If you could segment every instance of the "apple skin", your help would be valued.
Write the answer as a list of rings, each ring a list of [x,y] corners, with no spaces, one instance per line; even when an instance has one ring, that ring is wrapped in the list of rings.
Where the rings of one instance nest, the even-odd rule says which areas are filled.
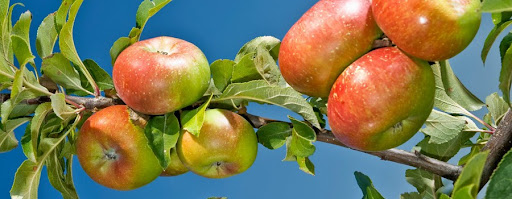
[[[372,48],[373,41],[381,36],[381,32],[373,18],[369,0],[321,0],[306,12],[291,28],[285,36],[280,47],[279,58],[279,64],[281,72],[284,78],[289,85],[296,90],[304,94],[315,97],[327,97],[334,81],[348,65],[367,52]]]
[[[409,57],[395,47],[386,47],[372,51],[355,61],[342,73],[333,86],[328,101],[328,121],[333,133],[339,141],[352,148],[363,151],[377,151],[389,149],[400,145],[410,139],[422,126],[430,114],[433,107],[435,91],[435,82],[433,72],[429,64],[425,61]]]
[[[428,1],[422,0],[372,0],[372,7],[375,19],[378,25],[387,36],[402,50],[408,54],[424,60],[435,61],[448,59],[456,55],[465,49],[471,42],[475,36],[479,28],[481,19],[480,6],[480,0],[432,0]]]
[[[252,165],[256,158],[258,145],[257,137],[253,128],[248,121],[239,115],[230,111],[219,109],[210,109],[205,112],[204,124],[200,130],[199,136],[197,137],[184,130],[177,143],[177,149],[178,155],[185,166],[191,171],[199,175],[210,178],[224,178],[244,172]]]
[[[122,190],[131,190],[140,187],[149,183],[155,179],[162,173],[162,169],[157,158],[148,144],[148,141],[144,134],[143,128],[136,125],[130,120],[128,106],[122,105],[114,105],[106,108],[99,111],[86,120],[79,132],[76,144],[77,156],[80,164],[84,170],[93,180],[102,185],[113,189]]]
[[[160,176],[177,176],[188,172],[189,171],[181,161],[182,160],[180,160],[175,148],[172,148],[170,154],[170,162],[167,168],[165,169],[164,170]]]
[[[205,56],[199,48],[187,41],[175,38],[163,36],[137,42],[122,51],[115,62],[113,69],[113,80],[115,88],[119,96],[128,106],[137,111],[145,114],[154,115],[159,115],[174,111],[190,105],[203,96],[209,86],[210,76],[210,71],[208,62]]]

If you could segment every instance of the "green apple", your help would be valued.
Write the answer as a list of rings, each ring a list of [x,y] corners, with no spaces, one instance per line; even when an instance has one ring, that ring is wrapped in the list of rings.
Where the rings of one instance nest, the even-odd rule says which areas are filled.
[[[187,131],[183,131],[177,143],[177,151],[180,158],[184,165],[191,171],[199,175],[210,178],[223,178],[235,175],[246,171],[253,163],[256,157],[258,145],[257,137],[253,128],[248,121],[239,115],[230,111],[219,109],[212,109],[205,112],[204,124],[200,130],[199,136],[197,137]]]
[[[431,66],[425,61],[409,57],[396,47],[386,47],[372,51],[355,61],[342,73],[333,86],[328,101],[328,121],[333,133],[339,141],[352,148],[364,151],[380,151],[398,146],[410,139],[422,126],[430,114],[433,107],[435,91],[435,83],[434,76]]]
[[[162,173],[162,169],[157,158],[148,144],[148,140],[145,135],[143,127],[136,125],[130,118],[130,111],[127,105],[117,105],[108,107],[97,112],[87,119],[81,128],[79,132],[76,144],[77,156],[81,166],[84,170],[93,180],[102,185],[113,189],[122,190],[131,190],[140,187],[149,183],[155,179]]]
[[[130,108],[142,113],[152,115],[158,115],[175,111],[192,104],[202,97],[208,88],[210,79],[210,71],[208,62],[205,56],[199,48],[193,44],[184,40],[163,36],[137,42],[122,51],[116,60],[113,69],[113,82],[118,95]]]
[[[175,176],[183,174],[189,171],[180,160],[175,148],[172,148],[170,154],[170,162],[167,168],[165,169],[164,170],[160,176]]]
[[[307,95],[317,97],[327,97],[333,84],[336,79],[347,66],[370,50],[371,50],[374,40],[380,37],[382,33],[373,19],[370,0],[320,0],[297,21],[286,34],[280,47],[279,58],[279,67],[284,78],[291,87],[300,92]]]

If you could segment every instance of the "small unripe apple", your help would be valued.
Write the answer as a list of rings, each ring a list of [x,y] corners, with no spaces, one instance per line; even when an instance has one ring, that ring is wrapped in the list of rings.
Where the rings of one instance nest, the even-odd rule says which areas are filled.
[[[191,171],[199,175],[210,178],[224,178],[244,172],[252,165],[256,158],[258,142],[253,128],[248,121],[239,115],[230,111],[218,109],[212,109],[205,112],[204,124],[200,130],[199,136],[197,137],[187,131],[183,131],[178,141],[177,148],[178,155],[185,166]]]
[[[184,40],[170,37],[158,37],[137,42],[122,51],[116,60],[113,69],[113,81],[117,92],[119,96],[128,106],[137,111],[145,114],[156,115],[172,112],[192,104],[204,95],[209,86],[210,76],[210,71],[208,62],[205,56],[198,47]]]
[[[428,117],[433,107],[435,89],[434,74],[429,64],[425,61],[410,57],[394,47],[386,47],[372,51],[355,61],[339,76],[332,88],[328,101],[328,121],[333,133],[339,141],[352,148],[364,151],[377,151],[384,150],[398,146],[410,139],[421,127]]]
[[[80,129],[76,143],[77,155],[80,164],[84,170],[93,180],[102,185],[113,189],[122,190],[131,190],[140,187],[149,183],[158,177],[161,173],[162,169],[157,158],[148,144],[148,140],[144,133],[143,127],[136,125],[130,118],[130,111],[128,107],[124,105],[117,105],[108,107],[99,111],[88,118]]]
[[[334,82],[341,72],[351,63],[371,49],[374,40],[380,37],[381,33],[373,18],[370,6],[371,4],[369,0],[320,0],[299,19],[291,28],[285,36],[280,47],[279,58],[279,67],[284,78],[291,87],[300,92],[307,95],[317,97],[327,97]]]
[[[170,154],[170,162],[167,168],[165,169],[164,170],[160,176],[175,176],[183,174],[189,171],[183,164],[179,158],[179,156],[178,156],[175,148],[172,148]]]
[[[435,61],[448,59],[456,55],[462,51],[468,46],[475,36],[479,28],[481,19],[480,6],[480,0],[377,0],[372,0],[372,7],[376,22],[385,34],[402,50],[408,54],[424,60]]]

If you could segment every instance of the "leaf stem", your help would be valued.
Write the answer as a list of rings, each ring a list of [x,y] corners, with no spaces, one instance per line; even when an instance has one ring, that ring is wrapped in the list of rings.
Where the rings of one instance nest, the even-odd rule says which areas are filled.
[[[490,125],[479,118],[475,116],[475,115],[468,111],[467,110],[467,114],[471,117],[477,121],[482,124],[491,131],[493,132],[497,130],[496,129]]]
[[[487,133],[492,135],[492,134],[495,132],[490,130],[476,129],[470,129],[466,130],[463,130],[463,132],[476,132]]]

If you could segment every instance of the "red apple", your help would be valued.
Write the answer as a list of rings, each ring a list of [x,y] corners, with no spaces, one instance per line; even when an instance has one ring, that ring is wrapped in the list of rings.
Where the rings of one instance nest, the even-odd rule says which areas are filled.
[[[180,39],[169,37],[157,37],[151,39],[140,41],[123,50],[115,62],[113,69],[113,81],[117,92],[120,98],[129,106],[140,113],[155,115],[162,114],[174,111],[190,105],[202,97],[208,88],[210,79],[210,73],[208,61],[200,49],[191,43]]]
[[[175,148],[172,148],[170,154],[170,163],[166,169],[164,169],[164,170],[160,176],[175,176],[183,174],[189,171],[183,164],[179,158],[179,156],[178,156]]]
[[[99,111],[86,120],[79,132],[76,144],[77,156],[80,164],[86,173],[96,182],[107,187],[119,190],[130,190],[140,187],[149,183],[158,177],[161,173],[162,169],[157,158],[149,146],[142,127],[135,124],[131,121],[128,107],[123,105],[117,105],[108,107]]]
[[[408,54],[424,60],[436,61],[448,59],[456,55],[465,49],[474,38],[479,28],[481,19],[480,6],[480,0],[432,0],[428,1],[422,0],[372,0],[372,7],[376,22],[385,34],[402,50]]]
[[[428,117],[433,107],[435,88],[433,71],[427,62],[407,56],[396,47],[387,47],[372,51],[352,63],[338,78],[332,88],[328,101],[328,120],[333,133],[339,141],[352,148],[365,151],[377,151],[392,148],[400,145],[410,139],[421,127]]]
[[[280,47],[279,58],[279,64],[282,75],[289,85],[298,91],[309,96],[322,97],[327,97],[334,82],[339,75],[347,66],[370,50],[374,40],[379,37],[381,33],[374,20],[371,11],[369,0],[322,0],[317,3],[300,18],[292,27],[285,36]]]
[[[224,178],[241,173],[248,169],[253,163],[256,157],[258,143],[254,129],[249,122],[239,115],[230,111],[218,109],[212,109],[205,112],[204,124],[200,130],[199,136],[197,137],[186,131],[183,132],[178,141],[177,148],[178,155],[185,166],[193,172],[199,175],[210,178]]]

